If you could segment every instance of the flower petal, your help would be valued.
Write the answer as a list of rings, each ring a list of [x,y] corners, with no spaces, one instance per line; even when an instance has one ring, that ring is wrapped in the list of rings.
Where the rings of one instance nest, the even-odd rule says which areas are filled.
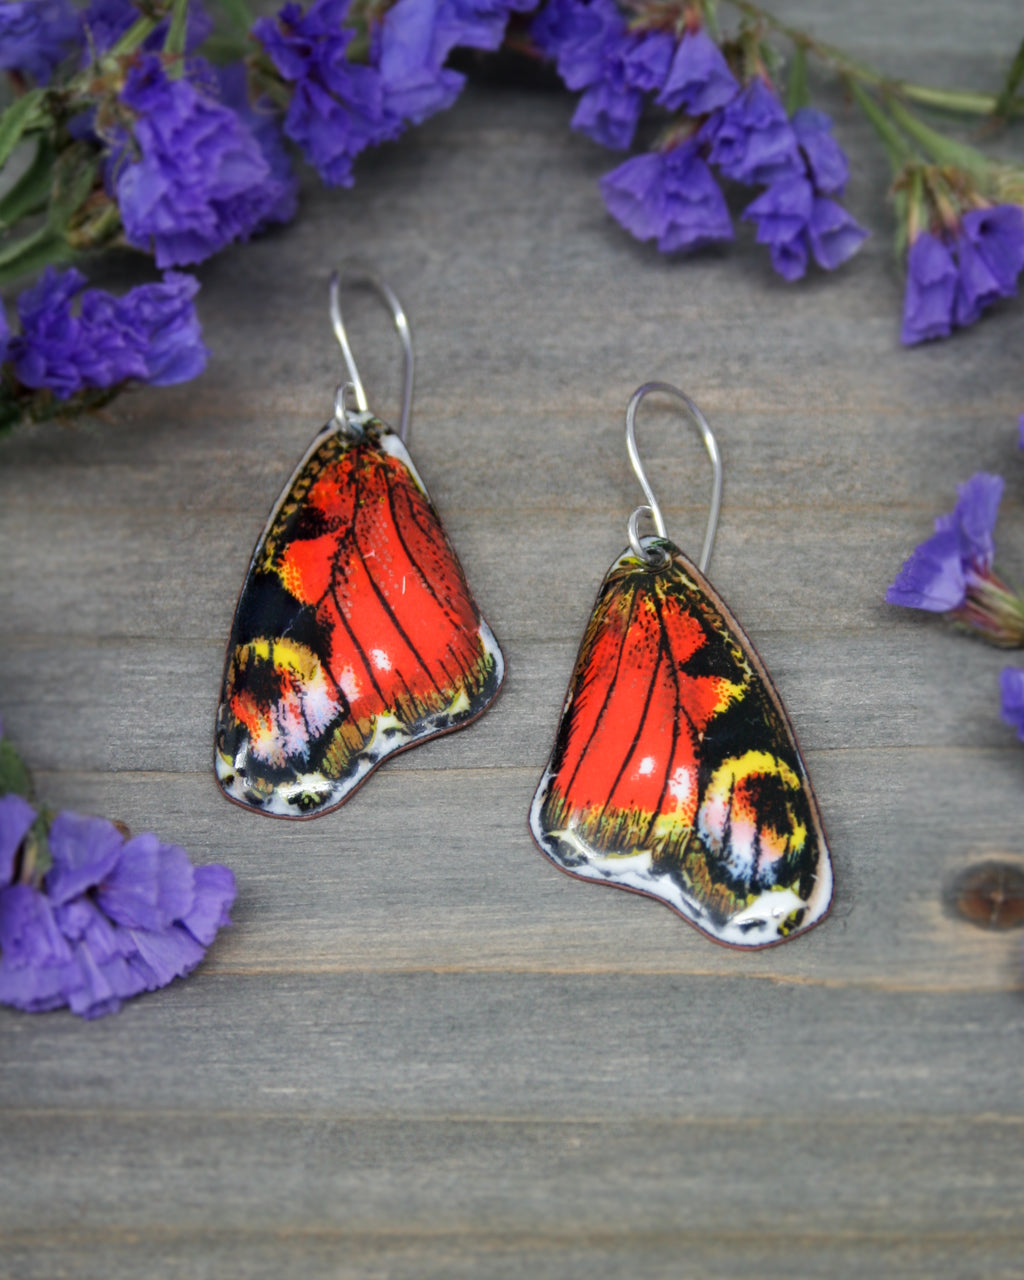
[[[64,903],[99,884],[117,864],[124,842],[123,837],[113,824],[102,818],[85,816],[69,811],[62,811],[53,821],[49,835],[53,864],[46,876],[46,890],[50,901],[57,905]]]
[[[966,584],[960,552],[960,539],[956,530],[946,529],[937,532],[914,550],[885,594],[886,601],[893,604],[935,612],[946,612],[960,607],[965,601]]]

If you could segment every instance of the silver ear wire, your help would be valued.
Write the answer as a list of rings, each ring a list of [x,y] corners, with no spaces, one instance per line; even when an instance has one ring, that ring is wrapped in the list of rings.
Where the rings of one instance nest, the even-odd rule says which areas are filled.
[[[663,563],[663,557],[644,544],[638,529],[639,520],[645,516],[651,519],[660,538],[667,539],[667,534],[662,513],[640,460],[636,442],[635,421],[640,403],[648,393],[660,392],[673,396],[681,402],[701,434],[713,468],[712,495],[703,545],[698,564],[701,573],[706,572],[715,540],[721,503],[723,472],[721,457],[714,435],[702,412],[684,392],[670,384],[655,381],[643,384],[633,394],[626,409],[626,429],[627,449],[631,463],[648,503],[639,507],[631,514],[627,523],[627,530],[630,547],[638,558],[653,566]]]
[[[401,440],[406,441],[411,411],[415,364],[410,323],[400,301],[391,286],[371,269],[356,261],[341,263],[330,279],[330,314],[335,334],[340,345],[349,375],[350,385],[360,412],[367,413],[369,408],[364,386],[350,345],[340,309],[340,289],[343,279],[346,284],[371,286],[387,304],[401,341],[405,358],[402,406],[398,433]],[[339,402],[344,415],[344,394],[336,399],[336,420]]]

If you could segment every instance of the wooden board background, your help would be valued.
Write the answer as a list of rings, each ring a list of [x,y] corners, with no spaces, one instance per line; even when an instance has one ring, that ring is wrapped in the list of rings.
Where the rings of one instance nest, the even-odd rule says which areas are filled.
[[[953,342],[907,352],[897,342],[902,283],[891,250],[885,164],[861,118],[825,90],[853,167],[847,202],[875,235],[840,274],[784,285],[745,228],[732,248],[684,261],[633,243],[605,215],[594,183],[615,160],[567,127],[573,104],[565,94],[477,82],[450,112],[362,160],[351,192],[307,189],[295,225],[205,264],[200,308],[213,359],[198,384],[135,394],[73,429],[44,424],[0,443],[3,722],[32,765],[45,800],[115,816],[234,867],[241,888],[234,921],[196,975],[97,1023],[0,1011],[0,1275],[15,1277],[330,1277],[339,1280],[486,1277],[1024,1277],[1024,1031],[1020,933],[985,933],[949,915],[942,894],[963,867],[994,856],[1023,865],[1024,750],[998,718],[1000,654],[881,601],[888,580],[973,470],[999,470],[1008,480],[997,544],[1008,575],[1024,581],[1022,305],[1010,304]],[[583,625],[639,494],[625,461],[622,412],[634,386],[653,377],[682,383],[716,426],[726,462],[725,507],[710,575],[757,643],[797,726],[834,848],[838,890],[832,917],[809,937],[760,955],[716,949],[657,903],[572,882],[542,860],[525,827]],[[211,738],[225,635],[250,549],[285,478],[329,409],[341,365],[327,318],[326,277],[338,257],[373,260],[400,291],[413,322],[420,363],[411,448],[508,660],[508,683],[496,707],[472,728],[393,760],[338,813],[302,825],[268,821],[225,803],[210,772]],[[816,4],[789,0],[779,10],[898,74],[989,88],[1023,33],[1017,1]],[[668,411],[645,405],[640,444],[676,540],[699,547],[709,481],[698,443]],[[375,404],[394,415],[400,359],[384,313],[358,294],[347,307],[358,355]],[[128,259],[96,278],[118,288],[140,278]]]

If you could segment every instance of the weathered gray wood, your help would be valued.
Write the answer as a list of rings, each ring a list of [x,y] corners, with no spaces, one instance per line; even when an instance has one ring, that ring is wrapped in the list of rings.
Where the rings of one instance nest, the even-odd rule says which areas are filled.
[[[835,95],[824,95],[854,165],[847,201],[875,236],[838,276],[784,286],[745,229],[729,250],[674,262],[628,240],[605,216],[594,183],[615,159],[567,129],[572,103],[565,95],[476,85],[451,112],[361,161],[353,190],[326,194],[311,183],[294,226],[203,265],[200,307],[214,358],[201,383],[128,397],[92,423],[36,426],[0,443],[0,711],[50,803],[104,812],[233,866],[241,888],[234,921],[196,975],[97,1024],[0,1011],[0,1273],[17,1279],[292,1276],[372,1280],[550,1277],[1024,1277],[1021,933],[986,933],[950,916],[943,893],[963,867],[994,856],[1022,863],[1022,749],[998,717],[998,671],[1010,658],[882,603],[886,583],[975,469],[1008,477],[997,541],[1007,575],[1024,580],[1019,302],[948,344],[906,353],[896,344],[901,283],[890,254],[886,171],[866,125]],[[836,857],[834,914],[805,940],[741,956],[710,945],[659,904],[569,881],[546,862],[527,835],[526,810],[548,751],[584,620],[640,494],[626,466],[621,415],[631,390],[653,376],[683,383],[718,429],[727,466],[725,509],[711,574],[776,676],[806,753]],[[223,802],[208,767],[223,645],[245,565],[271,502],[329,406],[340,363],[326,316],[326,275],[338,256],[371,258],[397,285],[413,321],[420,359],[411,448],[510,664],[502,699],[475,727],[392,760],[341,811],[310,823],[269,822]],[[1022,34],[1016,2],[821,5],[791,0],[777,10],[898,74],[988,89]],[[687,548],[699,544],[707,496],[707,462],[670,413],[645,403],[639,438],[672,533]],[[371,396],[393,413],[400,369],[385,315],[368,299],[352,297],[349,322]],[[140,279],[127,258],[96,277],[118,288]],[[1024,159],[1019,135],[997,145]]]

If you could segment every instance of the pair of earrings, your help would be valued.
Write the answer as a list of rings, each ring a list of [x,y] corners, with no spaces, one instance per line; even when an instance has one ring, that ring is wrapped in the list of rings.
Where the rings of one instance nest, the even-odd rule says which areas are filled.
[[[767,946],[809,929],[831,906],[832,870],[815,798],[783,706],[755,650],[704,574],[716,532],[722,485],[721,457],[707,421],[686,395],[666,383],[648,383],[634,393],[626,414],[628,453],[647,500],[627,521],[629,547],[607,573],[582,641],[553,750],[530,809],[534,842],[557,867],[577,877],[659,898],[717,942],[744,948]],[[333,418],[314,439],[273,510],[251,560],[229,638],[216,735],[215,768],[225,795],[247,807],[278,816],[310,817],[337,807],[389,756],[476,719],[498,695],[505,671],[502,652],[472,598],[465,575],[405,447],[412,397],[414,362],[409,323],[397,297],[383,279],[363,273],[388,303],[406,355],[401,424],[396,434],[371,412],[340,313],[338,274],[331,278],[331,316],[351,379],[336,392]],[[668,539],[662,514],[639,460],[634,423],[642,399],[653,390],[676,396],[700,429],[714,469],[713,497],[699,569]],[[650,518],[657,536],[641,536],[638,522]]]

